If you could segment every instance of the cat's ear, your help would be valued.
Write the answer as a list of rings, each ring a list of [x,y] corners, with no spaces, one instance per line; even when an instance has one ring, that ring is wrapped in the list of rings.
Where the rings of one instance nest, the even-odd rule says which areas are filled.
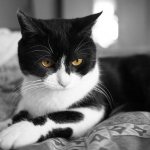
[[[36,25],[36,19],[35,19],[31,17],[30,17],[20,10],[18,10],[17,13],[18,22],[19,22],[21,30],[22,35],[26,34],[27,33],[35,33],[39,30],[38,29]]]
[[[73,22],[74,29],[75,27],[77,31],[79,34],[87,34],[89,37],[91,34],[91,30],[93,26],[98,18],[102,13],[101,11],[100,13],[94,14],[84,17],[75,19]]]

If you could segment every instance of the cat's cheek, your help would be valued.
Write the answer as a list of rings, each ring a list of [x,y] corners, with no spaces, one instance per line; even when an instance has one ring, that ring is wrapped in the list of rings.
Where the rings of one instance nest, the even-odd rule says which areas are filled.
[[[82,79],[79,75],[72,73],[70,76],[70,82],[68,86],[65,88],[69,88],[67,89],[71,88],[76,87],[80,85],[82,81]]]
[[[57,76],[55,72],[53,75],[49,75],[48,77],[44,79],[44,82],[43,82],[45,86],[49,88],[49,89],[56,90],[60,88],[63,88],[58,84],[57,80]]]

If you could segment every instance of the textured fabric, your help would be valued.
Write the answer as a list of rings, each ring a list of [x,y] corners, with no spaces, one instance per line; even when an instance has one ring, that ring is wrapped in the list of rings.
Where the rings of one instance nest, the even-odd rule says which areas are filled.
[[[90,131],[83,137],[73,140],[67,141],[61,138],[50,139],[42,143],[29,146],[19,149],[22,150],[144,150],[150,150],[150,113],[146,112],[131,112],[129,113],[121,113],[114,116],[110,118],[99,124]],[[0,120],[3,120],[11,116],[15,108],[17,103],[21,97],[19,89],[22,81],[22,76],[19,69],[17,65],[12,65],[12,63],[9,63],[0,68]],[[12,60],[8,62],[13,62]]]

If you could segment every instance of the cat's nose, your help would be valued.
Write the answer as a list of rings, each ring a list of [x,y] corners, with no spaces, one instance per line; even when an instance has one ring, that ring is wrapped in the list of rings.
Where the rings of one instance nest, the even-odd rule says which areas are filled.
[[[58,69],[57,75],[57,79],[59,84],[63,87],[67,87],[70,83],[70,75],[66,72],[65,67],[63,64],[59,70]]]
[[[70,83],[70,78],[68,74],[64,73],[60,74],[58,74],[58,83],[63,87],[67,87]]]

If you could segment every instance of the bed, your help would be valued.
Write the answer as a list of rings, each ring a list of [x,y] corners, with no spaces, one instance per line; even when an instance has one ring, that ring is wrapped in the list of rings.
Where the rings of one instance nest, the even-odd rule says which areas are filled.
[[[146,112],[129,112],[127,113],[121,113],[117,114],[106,120],[102,122],[97,125],[92,129],[83,137],[76,139],[68,141],[64,139],[60,138],[50,139],[42,143],[32,145],[25,147],[19,149],[22,150],[78,150],[144,150],[150,150],[150,113]],[[5,59],[0,59],[0,121],[4,120],[10,117],[13,113],[18,102],[21,98],[20,89],[19,91],[22,80],[22,76],[17,62],[17,58],[16,54],[17,48],[16,44],[20,37],[20,34],[17,34],[13,37],[7,35],[7,38],[10,37],[14,40],[15,36],[15,41],[9,43],[6,39],[5,43],[10,44],[2,49],[0,47],[0,57],[5,58],[6,53],[12,49],[12,44],[16,43],[12,51],[10,56]],[[9,32],[5,30],[5,32],[2,32],[4,36],[7,34],[11,35],[15,33],[9,31]],[[2,35],[0,29],[0,37]],[[0,42],[2,42],[2,38],[0,38]]]

